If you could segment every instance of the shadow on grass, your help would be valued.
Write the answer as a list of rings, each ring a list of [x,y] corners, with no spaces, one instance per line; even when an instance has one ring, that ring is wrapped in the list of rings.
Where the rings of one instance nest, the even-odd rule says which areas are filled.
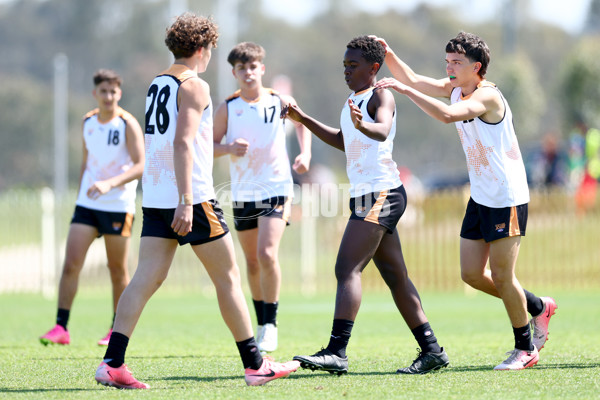
[[[33,360],[52,360],[57,361],[80,360],[95,360],[99,362],[102,361],[102,355],[98,356],[72,356],[68,354],[63,355],[65,356],[58,356],[54,355],[46,357],[32,357],[28,359]],[[196,358],[200,359],[203,356],[193,355],[159,355],[155,356],[127,356],[126,358],[127,360],[134,359],[138,359],[142,360],[147,359],[166,359],[164,360],[173,359],[192,359]]]
[[[22,389],[0,388],[0,393],[39,393],[62,392],[72,393],[81,392],[89,392],[101,390],[107,390],[103,387],[96,388],[73,388],[69,389],[63,388],[42,388]]]
[[[552,363],[548,364],[538,364],[528,370],[533,370],[542,369],[546,370],[553,369],[589,369],[600,368],[600,363]],[[454,367],[450,366],[443,370],[438,372],[445,373],[473,372],[482,371],[494,371],[494,365],[480,365],[476,366],[460,366]]]

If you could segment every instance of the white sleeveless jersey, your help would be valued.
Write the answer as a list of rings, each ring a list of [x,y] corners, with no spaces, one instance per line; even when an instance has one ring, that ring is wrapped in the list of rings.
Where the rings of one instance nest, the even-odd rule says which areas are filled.
[[[131,168],[133,164],[127,147],[126,134],[127,122],[134,118],[131,114],[119,107],[117,111],[118,115],[107,123],[101,123],[98,119],[99,109],[92,110],[84,116],[83,129],[83,137],[87,152],[87,159],[76,204],[87,208],[102,211],[135,213],[135,204],[136,190],[138,181],[134,180],[113,189],[95,199],[88,198],[87,192],[91,185],[97,181],[105,180],[121,174]]]
[[[230,171],[233,201],[258,201],[277,196],[286,196],[291,197],[293,193],[293,184],[289,159],[286,146],[285,120],[280,118],[281,106],[281,100],[277,92],[265,88],[260,97],[254,101],[247,101],[242,98],[239,90],[226,100],[227,108],[227,126],[226,139],[227,143],[231,143],[238,139],[245,139],[249,144],[248,153],[240,158],[231,154]]]
[[[143,194],[142,206],[151,208],[172,209],[176,208],[180,201],[175,174],[173,156],[174,152],[173,145],[176,128],[176,123],[179,111],[177,101],[179,87],[186,79],[197,78],[196,74],[185,66],[173,65],[166,71],[156,77],[149,88],[146,100],[145,135],[145,167],[142,180]],[[197,204],[215,198],[212,176],[213,160],[213,135],[212,102],[203,110],[200,124],[193,145],[193,158],[192,181],[193,203]]]
[[[466,158],[471,188],[471,196],[476,203],[493,208],[505,208],[524,204],[530,201],[525,168],[512,121],[513,116],[507,102],[500,92],[505,108],[504,118],[499,122],[494,124],[485,122],[478,117],[472,120],[455,122]],[[457,103],[469,97],[463,97],[461,88],[454,88],[451,95],[451,104]],[[490,87],[498,90],[494,84],[483,80],[477,87]]]
[[[347,161],[346,167],[348,178],[350,182],[350,197],[357,197],[368,193],[395,188],[402,184],[396,164],[392,158],[393,142],[396,130],[396,114],[395,110],[389,135],[384,142],[373,140],[355,128],[352,122],[348,102],[346,101],[341,113],[340,124],[344,139],[344,145]],[[374,122],[367,111],[367,105],[374,92],[373,87],[361,92],[351,94],[349,98],[359,107],[366,122]]]

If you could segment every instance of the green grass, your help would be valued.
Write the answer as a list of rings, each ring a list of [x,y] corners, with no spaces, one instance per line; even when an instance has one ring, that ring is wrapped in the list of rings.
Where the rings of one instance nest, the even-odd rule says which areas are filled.
[[[72,312],[70,326],[72,345],[65,347],[39,345],[37,337],[52,326],[56,302],[36,295],[0,295],[3,333],[0,343],[0,398],[42,399],[127,398],[296,399],[390,399],[505,399],[509,398],[580,399],[597,398],[600,387],[600,310],[600,293],[589,291],[552,293],[560,306],[550,326],[551,336],[536,367],[519,372],[496,372],[492,369],[513,345],[510,324],[500,301],[484,295],[466,296],[461,293],[422,293],[424,307],[439,340],[450,356],[451,366],[441,372],[422,376],[399,376],[394,373],[397,368],[408,365],[416,355],[416,343],[393,305],[390,295],[366,291],[349,347],[350,373],[341,377],[302,369],[287,379],[274,381],[263,387],[248,387],[244,384],[242,366],[233,340],[220,317],[215,299],[197,293],[177,291],[166,288],[155,295],[146,307],[130,343],[126,360],[135,377],[153,386],[149,391],[121,391],[94,384],[93,374],[104,353],[95,343],[105,332],[110,319],[108,290],[82,288]],[[289,360],[295,355],[315,352],[327,344],[333,310],[333,294],[307,299],[297,296],[282,296],[279,318],[280,347],[273,355],[279,361]]]

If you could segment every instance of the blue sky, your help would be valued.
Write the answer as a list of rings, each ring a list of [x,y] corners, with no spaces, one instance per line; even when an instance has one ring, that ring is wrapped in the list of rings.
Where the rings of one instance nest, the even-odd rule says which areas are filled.
[[[376,14],[380,14],[392,8],[401,12],[412,10],[420,4],[425,3],[437,6],[451,6],[456,9],[457,14],[462,15],[465,21],[489,20],[499,14],[500,9],[506,0],[367,0],[347,0],[350,7],[364,11],[371,11]],[[571,33],[578,33],[585,21],[585,17],[591,0],[530,0],[526,1],[520,0],[522,4],[530,4],[525,10],[524,20],[533,19],[556,25]],[[263,11],[269,15],[284,19],[289,22],[296,24],[304,24],[324,10],[323,0],[263,0]]]

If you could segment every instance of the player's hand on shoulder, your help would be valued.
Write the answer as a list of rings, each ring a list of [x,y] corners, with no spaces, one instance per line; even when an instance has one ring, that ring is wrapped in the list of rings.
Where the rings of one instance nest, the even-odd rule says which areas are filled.
[[[402,94],[405,94],[408,88],[408,86],[404,84],[393,78],[386,77],[381,79],[374,84],[375,88],[380,89],[392,89]]]

